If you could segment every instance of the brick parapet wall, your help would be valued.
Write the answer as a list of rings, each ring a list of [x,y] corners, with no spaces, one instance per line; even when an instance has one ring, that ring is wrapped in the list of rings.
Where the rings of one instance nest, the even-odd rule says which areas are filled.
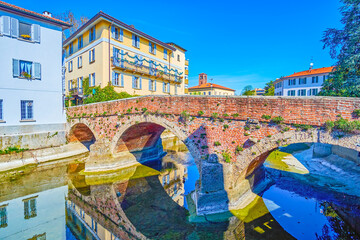
[[[260,121],[267,121],[261,118],[262,115],[269,115],[272,117],[281,116],[285,119],[284,123],[306,124],[316,126],[321,126],[328,120],[336,120],[340,114],[344,119],[355,120],[356,118],[353,114],[354,109],[360,109],[360,98],[354,98],[311,97],[245,97],[231,96],[227,97],[205,96],[145,96],[141,97],[77,106],[68,108],[68,116],[73,118],[75,113],[77,117],[81,117],[84,113],[88,115],[93,114],[103,114],[105,111],[107,115],[126,113],[126,111],[132,107],[132,113],[139,112],[144,108],[151,112],[158,112],[164,114],[170,114],[179,115],[185,110],[193,116],[197,116],[199,111],[204,111],[203,117],[210,117],[214,113],[218,113],[220,117],[224,114],[230,115],[227,119],[247,120],[247,118],[256,119]],[[235,118],[231,116],[233,114],[240,114]],[[136,112],[135,108],[139,109]]]

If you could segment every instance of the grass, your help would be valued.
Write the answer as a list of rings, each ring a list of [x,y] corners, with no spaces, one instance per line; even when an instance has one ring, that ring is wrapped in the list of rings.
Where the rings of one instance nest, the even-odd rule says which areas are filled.
[[[2,155],[14,153],[18,153],[23,152],[28,150],[30,149],[24,148],[13,147],[9,147],[3,150],[0,150],[0,155]]]
[[[270,120],[276,124],[281,124],[284,120],[284,118],[280,116],[276,117],[275,117]]]
[[[332,131],[336,129],[336,130],[340,130],[347,133],[352,133],[358,130],[360,130],[360,121],[354,120],[356,121],[350,121],[341,117],[341,118],[335,121],[328,121],[325,123],[325,127],[328,131]]]
[[[261,118],[266,120],[270,120],[271,118],[271,116],[269,115],[262,115]]]

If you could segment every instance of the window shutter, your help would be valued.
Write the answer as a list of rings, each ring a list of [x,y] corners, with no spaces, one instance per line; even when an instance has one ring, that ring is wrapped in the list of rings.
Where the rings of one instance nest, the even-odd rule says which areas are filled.
[[[41,79],[41,64],[39,63],[34,63],[34,78],[37,79]]]
[[[125,75],[121,74],[121,86],[124,87],[124,76]]]
[[[149,79],[149,88],[150,92],[152,89],[153,91],[151,83],[151,79]]]
[[[113,26],[111,26],[111,37],[114,38],[115,38],[115,27]]]
[[[151,50],[152,46],[152,45],[150,41],[149,42],[149,51],[151,54],[152,50],[151,52],[152,48]]]
[[[139,81],[139,88],[142,89],[142,78],[140,76]]]
[[[156,91],[156,87],[157,83],[155,79],[154,81],[154,91]]]
[[[115,85],[115,73],[116,72],[112,71],[112,85]]]
[[[68,90],[69,92],[71,88],[70,87],[70,80],[68,80]]]
[[[88,79],[89,83],[89,87],[91,87],[92,86],[91,81],[91,74],[89,74],[89,79],[88,77],[89,81]]]
[[[165,91],[166,89],[166,83],[163,83],[163,92],[167,92]]]
[[[10,24],[11,18],[8,16],[2,16],[0,20],[1,25],[0,28],[0,33],[4,34],[2,35],[10,36]]]
[[[20,73],[19,62],[19,60],[15,59],[13,59],[13,77],[19,77]]]
[[[32,24],[31,29],[32,36],[31,36],[33,41],[39,43],[40,43],[40,26],[36,24]]]
[[[123,41],[123,29],[120,29],[120,41]]]
[[[140,45],[140,37],[137,37],[136,45],[139,49]]]
[[[135,88],[135,78],[136,77],[132,76],[132,88]]]
[[[156,49],[156,44],[154,42],[154,53],[156,56],[156,51],[157,47]]]
[[[93,80],[92,78],[93,82],[93,86],[95,86],[95,73],[93,73]]]
[[[136,35],[132,34],[132,45],[135,46],[136,46],[135,40],[135,36]]]
[[[11,18],[11,37],[13,37],[18,38],[19,30],[19,21],[17,19],[13,18]]]

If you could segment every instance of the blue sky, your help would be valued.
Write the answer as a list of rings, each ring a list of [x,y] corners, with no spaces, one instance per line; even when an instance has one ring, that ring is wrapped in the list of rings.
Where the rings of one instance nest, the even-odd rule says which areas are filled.
[[[45,0],[4,0],[10,3],[38,12],[49,11],[55,14],[70,10],[78,17],[83,16],[91,17],[101,10],[128,24],[133,24],[138,29],[165,42],[174,42],[188,50],[187,57],[190,61],[189,72],[189,85],[193,86],[198,84],[198,73],[206,72],[215,83],[236,89],[239,94],[244,86],[263,87],[266,82],[299,71],[308,69],[312,57],[316,68],[330,66],[334,63],[327,50],[323,50],[321,40],[324,30],[330,27],[340,27],[339,0],[226,0],[218,1],[210,0],[206,1],[186,0],[179,1],[139,0],[78,1],[62,0],[61,2]]]

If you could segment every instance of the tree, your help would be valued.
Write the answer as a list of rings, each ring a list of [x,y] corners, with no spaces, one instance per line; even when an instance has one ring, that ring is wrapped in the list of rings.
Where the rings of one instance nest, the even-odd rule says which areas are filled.
[[[273,96],[275,95],[274,90],[275,92],[274,81],[271,80],[270,82],[266,83],[264,90],[265,90],[264,96]]]
[[[75,32],[90,19],[86,18],[88,17],[82,16],[78,19],[75,16],[70,10],[69,10],[65,12],[54,16],[56,18],[66,22],[72,25],[73,26],[68,29],[63,31],[63,40],[70,36]]]
[[[250,85],[246,85],[248,86],[245,86],[242,92],[242,95],[245,96],[255,95],[255,90],[252,89],[254,88]]]
[[[340,9],[342,16],[341,22],[345,28],[341,29],[330,28],[325,31],[322,41],[324,44],[324,49],[329,47],[331,57],[338,60],[337,61],[335,70],[330,74],[329,79],[324,82],[322,92],[321,90],[320,95],[342,96],[353,97],[360,97],[360,17],[360,0],[340,0],[344,4]]]

